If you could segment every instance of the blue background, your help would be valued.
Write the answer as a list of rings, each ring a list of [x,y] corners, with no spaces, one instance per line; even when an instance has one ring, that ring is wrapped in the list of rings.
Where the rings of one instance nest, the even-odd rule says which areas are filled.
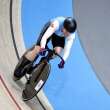
[[[77,36],[74,42],[73,46],[71,50],[71,53],[67,61],[64,69],[62,70],[58,69],[57,65],[59,61],[58,59],[55,60],[51,62],[52,66],[52,70],[48,80],[44,88],[44,90],[48,98],[52,104],[55,110],[110,110],[110,100],[109,96],[100,83],[92,69],[84,53],[79,41],[78,36]],[[72,4],[72,0],[23,0],[22,3],[22,22],[23,32],[25,44],[27,48],[31,47],[34,43],[36,43],[38,36],[43,26],[48,20],[57,16],[73,16]]]

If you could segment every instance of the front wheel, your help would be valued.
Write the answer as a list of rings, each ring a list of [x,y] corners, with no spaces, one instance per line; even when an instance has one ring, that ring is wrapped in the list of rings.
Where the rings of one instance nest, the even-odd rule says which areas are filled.
[[[24,101],[26,101],[32,99],[41,89],[44,85],[48,78],[50,72],[50,68],[51,68],[50,64],[46,62],[46,63],[42,61],[37,67],[33,70],[32,75],[30,79],[29,83],[27,83],[24,90],[23,91],[22,96]]]

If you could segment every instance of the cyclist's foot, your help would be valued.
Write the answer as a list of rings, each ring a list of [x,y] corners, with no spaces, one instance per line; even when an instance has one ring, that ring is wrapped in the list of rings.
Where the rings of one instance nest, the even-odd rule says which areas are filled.
[[[15,76],[13,76],[13,80],[16,81],[20,79],[21,78],[19,78]]]

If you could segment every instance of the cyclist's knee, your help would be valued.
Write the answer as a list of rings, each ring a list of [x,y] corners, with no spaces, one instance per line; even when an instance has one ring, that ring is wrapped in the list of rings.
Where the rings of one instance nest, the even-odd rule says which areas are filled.
[[[54,49],[55,53],[60,54],[62,50],[62,47],[55,47]],[[54,54],[53,53],[52,59],[56,58],[57,56]]]
[[[40,50],[40,46],[36,45],[35,45],[31,48],[30,48],[28,52],[34,53],[38,53]]]
[[[38,53],[39,53],[40,49],[40,47],[41,46],[37,45],[34,47],[34,51]]]
[[[56,47],[54,48],[55,52],[56,53],[60,54],[62,50],[62,47]]]
[[[31,60],[32,61],[36,56],[39,52],[40,48],[40,46],[34,46],[34,47],[29,49],[26,53],[25,56],[26,58]]]

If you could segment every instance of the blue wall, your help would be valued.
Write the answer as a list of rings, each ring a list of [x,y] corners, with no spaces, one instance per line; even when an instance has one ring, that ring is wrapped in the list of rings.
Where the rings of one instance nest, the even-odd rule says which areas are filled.
[[[59,61],[57,58],[56,60],[51,62],[52,66],[52,71],[46,84],[44,88],[44,90],[47,96],[56,110],[110,110],[110,100],[109,96],[104,89],[97,78],[96,77],[82,49],[79,41],[78,36],[77,36],[71,51],[70,57],[69,57],[64,69],[62,70],[58,69],[57,65]],[[22,11],[22,22],[24,38],[25,43],[27,48],[28,48],[35,43],[42,27],[46,22],[47,21],[52,18],[58,16],[72,16],[72,1],[70,0],[23,0]]]

